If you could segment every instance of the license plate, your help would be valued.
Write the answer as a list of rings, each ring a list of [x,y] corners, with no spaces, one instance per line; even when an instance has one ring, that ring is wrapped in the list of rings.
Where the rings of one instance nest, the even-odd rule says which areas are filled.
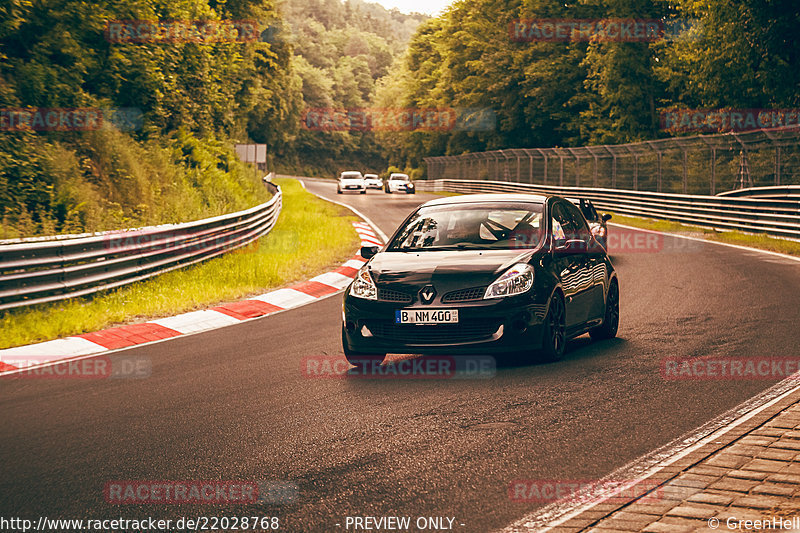
[[[417,309],[406,309],[404,310],[396,310],[395,319],[395,323],[400,324],[437,324],[458,323],[458,310]]]
[[[356,185],[348,185],[344,188],[351,189],[357,189],[360,188]]]

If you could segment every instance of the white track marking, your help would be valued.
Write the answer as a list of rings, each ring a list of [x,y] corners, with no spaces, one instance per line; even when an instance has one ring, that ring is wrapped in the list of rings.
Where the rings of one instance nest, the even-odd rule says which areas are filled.
[[[208,309],[190,312],[170,317],[148,321],[176,331],[182,334],[186,334],[205,331],[241,322],[240,320],[220,312]]]
[[[351,283],[353,279],[340,273],[332,272],[328,272],[311,279],[310,281],[318,282],[338,289],[342,289]]]
[[[79,337],[68,337],[29,345],[0,350],[0,361],[8,361],[10,365],[12,359],[24,359],[27,357],[39,358],[52,356],[53,359],[64,358],[81,355],[87,355],[104,351],[107,349],[89,340]]]
[[[307,189],[303,181],[303,180],[295,178],[299,181],[302,187],[307,191],[321,199],[339,205],[348,209],[367,222],[370,226],[384,242],[388,242],[388,237],[373,221],[355,208],[342,202],[323,197]]]
[[[284,309],[290,309],[318,299],[295,289],[286,288],[274,291],[263,295],[253,297],[249,299],[257,300],[280,307]]]

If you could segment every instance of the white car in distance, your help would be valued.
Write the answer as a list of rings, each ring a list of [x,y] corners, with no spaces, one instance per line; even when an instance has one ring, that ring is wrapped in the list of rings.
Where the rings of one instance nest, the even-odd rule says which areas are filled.
[[[415,194],[415,187],[407,174],[401,173],[392,173],[387,181],[386,181],[384,189],[386,193],[390,194],[396,192],[404,192],[408,194]]]
[[[358,171],[345,171],[341,173],[337,183],[337,194],[343,194],[345,191],[360,192],[360,194],[366,194],[366,184],[363,175]]]
[[[364,177],[367,189],[379,189],[379,190],[383,188],[383,180],[376,174],[365,174]]]

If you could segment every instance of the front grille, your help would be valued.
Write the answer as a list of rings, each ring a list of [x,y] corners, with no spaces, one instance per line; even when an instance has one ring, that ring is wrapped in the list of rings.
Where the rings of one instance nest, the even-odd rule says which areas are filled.
[[[400,325],[389,321],[377,320],[368,320],[363,322],[376,338],[410,344],[443,344],[473,342],[488,339],[497,331],[501,323],[497,321],[477,320],[469,320],[456,324],[420,325]]]
[[[476,287],[474,288],[462,289],[450,292],[444,295],[441,302],[461,302],[465,301],[478,300],[482,299],[486,291],[486,287]]]
[[[412,297],[405,293],[388,289],[378,288],[378,300],[395,302],[408,303],[412,302]]]

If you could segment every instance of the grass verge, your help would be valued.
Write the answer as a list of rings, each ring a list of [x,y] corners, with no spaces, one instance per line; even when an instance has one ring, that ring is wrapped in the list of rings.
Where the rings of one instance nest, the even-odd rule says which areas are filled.
[[[344,208],[324,201],[305,191],[295,179],[276,179],[284,194],[283,209],[278,222],[270,233],[249,247],[206,262],[88,298],[81,298],[5,312],[0,318],[0,349],[98,330],[116,325],[171,315],[207,307],[214,304],[239,299],[311,277],[350,258],[358,248],[360,240],[352,225],[357,218]]]

